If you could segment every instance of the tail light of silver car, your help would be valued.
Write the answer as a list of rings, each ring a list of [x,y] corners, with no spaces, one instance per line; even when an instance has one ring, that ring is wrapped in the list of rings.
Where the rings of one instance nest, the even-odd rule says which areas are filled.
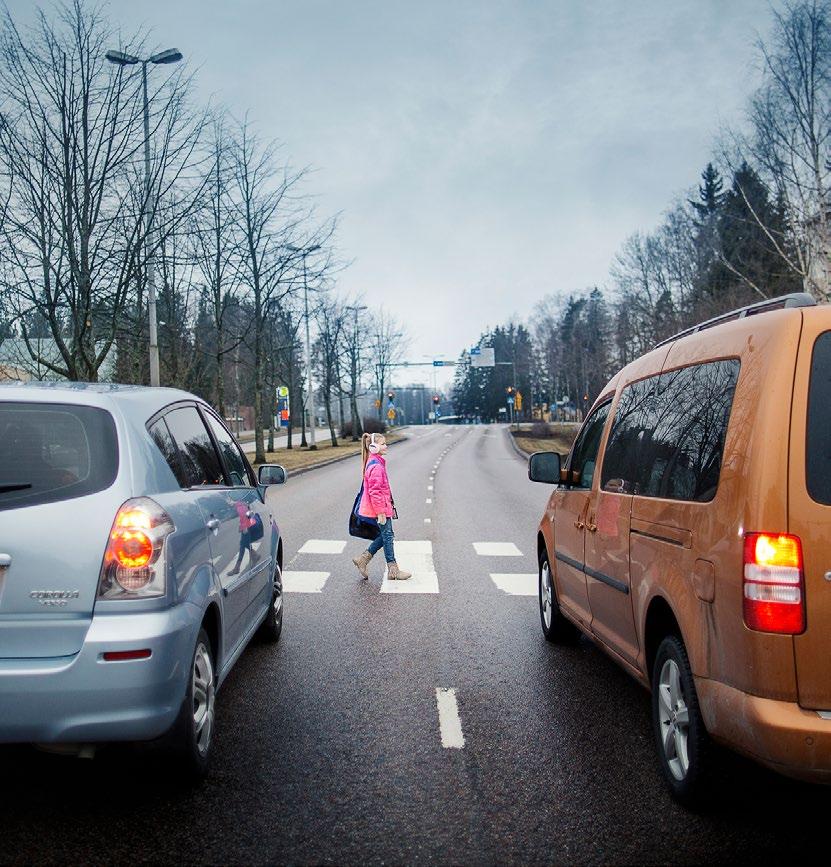
[[[803,563],[801,544],[799,537],[789,534],[746,533],[744,546],[743,611],[745,624],[752,630],[786,634],[799,634],[805,630],[805,617]]]
[[[104,557],[97,594],[99,599],[138,599],[163,596],[166,591],[166,573],[165,540],[175,529],[173,522],[159,504],[148,497],[130,499],[120,507],[113,523]]]

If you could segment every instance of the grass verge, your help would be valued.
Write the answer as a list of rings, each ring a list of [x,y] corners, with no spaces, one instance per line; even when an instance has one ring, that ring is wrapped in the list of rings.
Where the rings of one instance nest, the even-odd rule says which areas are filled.
[[[568,454],[577,431],[575,430],[574,435],[568,434],[559,434],[553,437],[541,438],[535,438],[529,435],[527,436],[522,434],[515,436],[515,441],[518,447],[527,454],[531,454],[535,452],[544,451],[558,452],[561,454]]]
[[[310,467],[344,457],[361,453],[361,442],[354,443],[350,440],[340,441],[337,447],[332,446],[331,439],[327,437],[325,441],[317,442],[317,450],[311,450],[297,446],[291,449],[282,448],[274,452],[267,453],[265,462],[279,464],[289,471]],[[393,443],[404,438],[402,434],[389,433],[385,435],[388,443]],[[255,470],[258,465],[254,464]]]

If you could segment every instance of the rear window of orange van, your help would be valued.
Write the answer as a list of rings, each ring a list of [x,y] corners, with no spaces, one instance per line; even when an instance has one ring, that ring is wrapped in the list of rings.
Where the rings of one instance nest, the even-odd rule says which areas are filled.
[[[820,335],[815,342],[812,357],[807,414],[806,477],[808,493],[814,501],[831,506],[831,330]]]

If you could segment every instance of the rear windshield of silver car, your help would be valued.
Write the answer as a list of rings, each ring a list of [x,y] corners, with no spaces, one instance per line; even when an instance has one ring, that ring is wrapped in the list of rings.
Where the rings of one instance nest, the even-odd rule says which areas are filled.
[[[20,508],[78,498],[104,490],[114,482],[117,473],[119,456],[117,434],[112,416],[101,408],[54,403],[0,402],[0,510]]]
[[[807,415],[806,472],[807,489],[812,499],[819,503],[831,505],[831,330],[820,335],[815,342],[812,357]]]

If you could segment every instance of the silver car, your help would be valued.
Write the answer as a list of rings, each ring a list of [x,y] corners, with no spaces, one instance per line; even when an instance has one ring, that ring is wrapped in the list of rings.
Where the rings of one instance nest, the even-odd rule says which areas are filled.
[[[274,517],[265,500],[265,487],[285,481],[285,471],[277,465],[261,466],[258,479],[231,433],[207,404],[189,393],[168,389],[66,383],[0,385],[0,742],[87,743],[157,739],[163,734],[190,770],[204,774],[210,752],[216,692],[255,632],[276,643],[282,629],[282,542]]]

